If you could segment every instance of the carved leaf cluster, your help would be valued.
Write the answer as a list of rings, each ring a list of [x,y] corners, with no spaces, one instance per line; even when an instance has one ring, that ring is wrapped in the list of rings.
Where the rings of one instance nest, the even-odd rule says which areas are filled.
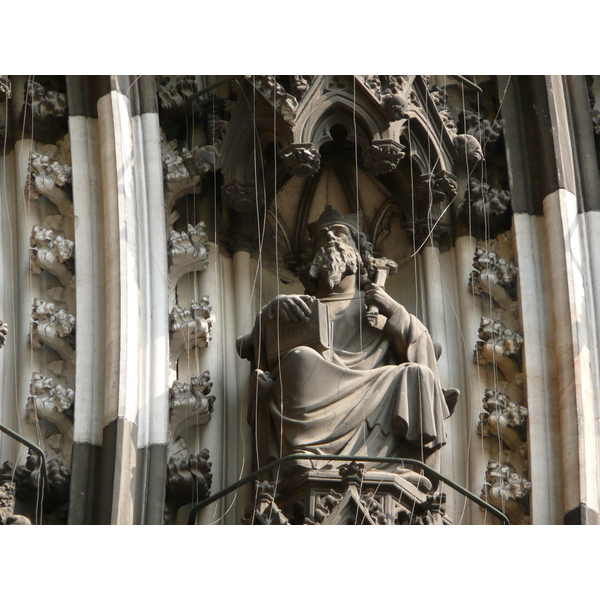
[[[483,219],[492,215],[499,215],[504,213],[507,209],[511,199],[509,191],[492,188],[487,184],[481,182],[472,176],[469,180],[469,189],[465,193],[464,199],[470,201],[475,213],[479,219]]]
[[[4,347],[8,333],[8,325],[4,321],[0,320],[0,348]]]
[[[457,196],[457,178],[452,174],[444,170],[442,170],[434,174],[425,174],[420,177],[417,189],[417,195],[421,198],[428,204],[430,203],[437,204],[444,202],[451,202]]]
[[[164,110],[173,110],[180,111],[184,109],[187,99],[200,89],[194,76],[180,76],[173,78],[167,76],[159,78],[158,87],[158,95],[161,105]]]
[[[404,146],[390,139],[391,140],[373,140],[372,144],[364,150],[363,155],[364,168],[374,175],[382,175],[390,173],[397,168],[400,162],[405,155]]]
[[[504,512],[514,522],[519,523],[528,513],[528,498],[532,483],[518,474],[511,465],[489,460],[486,472],[486,481],[481,492],[481,497]]]
[[[275,77],[271,75],[263,75],[259,76],[248,76],[247,79],[269,102],[273,103],[285,121],[290,124],[294,123],[297,114],[298,102],[295,97],[287,93],[282,85],[276,81]]]
[[[300,143],[289,146],[281,152],[281,159],[287,171],[293,175],[301,177],[312,176],[316,174],[320,168],[320,164],[321,154],[309,143]]]
[[[26,104],[31,107],[33,114],[36,119],[43,120],[50,116],[55,117],[61,117],[66,115],[67,111],[67,102],[66,95],[50,90],[46,91],[42,85],[35,81],[28,80],[25,84],[26,90]]]
[[[528,413],[527,408],[511,400],[503,393],[493,389],[487,388],[483,400],[483,408],[488,412],[480,414],[480,420],[477,431],[484,436],[491,434],[499,438],[510,450],[515,451],[519,450],[526,438],[526,430],[525,423]]]
[[[452,135],[457,133],[457,129],[453,119],[452,118],[451,113],[447,105],[447,101],[448,95],[445,89],[436,84],[429,88],[429,92],[434,102],[442,120],[445,126]]]
[[[173,285],[175,285],[181,276],[192,271],[202,271],[207,267],[208,263],[209,246],[205,223],[201,221],[195,226],[187,224],[187,232],[178,232],[172,229],[168,243],[168,254],[171,265],[169,273]]]
[[[503,120],[498,120],[490,121],[484,118],[477,113],[466,110],[460,115],[463,125],[464,133],[475,137],[484,148],[489,143],[493,143],[499,140],[503,130]]]
[[[516,298],[516,280],[518,273],[518,268],[493,252],[478,246],[475,251],[473,263],[474,269],[471,274],[469,284],[471,291],[478,296],[484,293],[490,294],[502,308],[507,308]]]

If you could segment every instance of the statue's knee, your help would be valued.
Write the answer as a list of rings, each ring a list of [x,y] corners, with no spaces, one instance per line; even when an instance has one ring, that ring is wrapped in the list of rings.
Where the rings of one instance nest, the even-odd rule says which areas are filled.
[[[410,375],[424,379],[428,380],[436,378],[433,372],[428,366],[415,363],[405,363],[404,368]]]

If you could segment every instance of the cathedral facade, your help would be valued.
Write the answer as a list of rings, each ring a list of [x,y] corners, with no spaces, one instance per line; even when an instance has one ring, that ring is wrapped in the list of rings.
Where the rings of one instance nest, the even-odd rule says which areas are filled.
[[[600,355],[600,180],[599,173],[600,113],[594,105],[600,79],[581,76],[292,76],[4,76],[0,78],[0,274],[0,523],[7,524],[596,524],[600,507]],[[257,347],[243,350],[274,298],[306,297],[306,248],[317,222],[328,232],[341,223],[357,248],[367,248],[364,310],[371,310],[372,284],[390,298],[415,320],[414,330],[427,337],[428,361],[408,358],[435,371],[430,402],[416,402],[419,424],[426,422],[425,407],[434,404],[445,424],[442,442],[410,441],[420,451],[379,452],[397,471],[369,469],[369,444],[325,446],[341,460],[323,459],[301,475],[261,469],[285,455],[286,394],[272,392],[282,403],[272,438],[281,442],[278,456],[262,452],[266,433],[258,425],[262,408]],[[280,367],[285,351],[297,349],[278,326],[257,336],[283,389],[297,371]],[[340,389],[339,382],[323,375],[311,398]],[[326,325],[319,340],[321,354],[336,352]],[[361,386],[356,411],[381,393]],[[370,337],[359,326],[360,351]],[[397,435],[409,439],[406,416]],[[329,423],[344,422],[347,413],[336,413]],[[363,417],[368,436],[378,427]],[[417,382],[406,393],[423,394]]]

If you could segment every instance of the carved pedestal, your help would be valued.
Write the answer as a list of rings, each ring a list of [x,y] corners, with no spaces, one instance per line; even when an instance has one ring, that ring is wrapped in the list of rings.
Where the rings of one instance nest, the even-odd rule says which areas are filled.
[[[324,525],[443,525],[452,523],[445,515],[445,494],[430,492],[431,482],[413,471],[391,473],[377,470],[365,471],[364,465],[353,462],[336,469],[310,470],[298,477],[288,480],[284,479],[276,485],[265,481],[256,483],[255,504],[247,508],[244,524],[283,525],[291,524]]]

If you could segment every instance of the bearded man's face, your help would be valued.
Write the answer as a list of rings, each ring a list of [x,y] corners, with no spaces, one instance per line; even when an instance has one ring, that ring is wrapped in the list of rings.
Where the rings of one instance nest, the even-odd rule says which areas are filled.
[[[315,235],[315,243],[319,247],[312,261],[309,272],[311,277],[316,280],[322,271],[331,290],[339,284],[344,276],[356,273],[362,264],[362,260],[357,250],[349,230],[345,225],[335,225],[323,228]]]

